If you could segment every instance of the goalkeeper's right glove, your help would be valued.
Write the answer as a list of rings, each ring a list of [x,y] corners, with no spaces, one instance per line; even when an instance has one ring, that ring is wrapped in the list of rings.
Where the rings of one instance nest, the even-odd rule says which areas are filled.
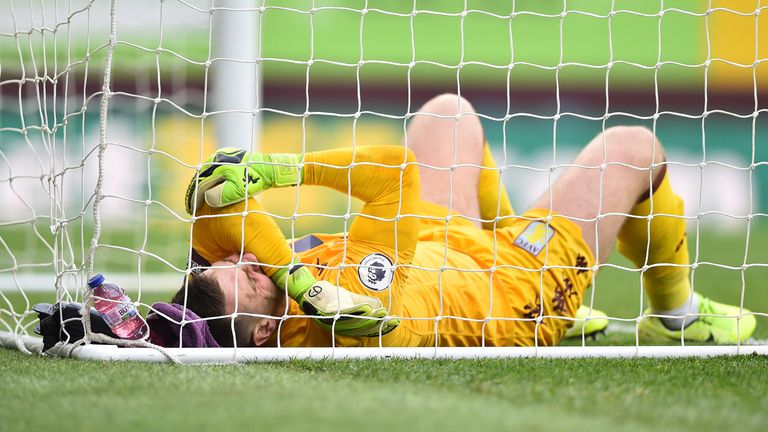
[[[249,152],[234,148],[224,148],[215,152],[204,162],[202,171],[193,177],[187,189],[185,200],[187,212],[192,215],[194,210],[200,208],[204,199],[212,208],[224,207],[242,201],[246,198],[260,193],[272,187],[281,187],[298,185],[301,179],[300,158],[298,154],[286,154]]]
[[[389,333],[399,325],[399,318],[387,316],[387,310],[377,298],[354,293],[324,280],[317,281],[306,267],[295,267],[291,270],[285,268],[278,271],[272,278],[278,287],[286,289],[290,297],[295,300],[306,314],[315,316],[315,322],[330,333],[344,336],[362,337],[375,337]],[[334,318],[337,314],[342,316]]]

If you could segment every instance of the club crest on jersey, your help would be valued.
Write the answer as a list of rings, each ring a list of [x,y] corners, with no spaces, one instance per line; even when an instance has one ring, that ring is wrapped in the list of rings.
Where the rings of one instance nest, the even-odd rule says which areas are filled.
[[[385,255],[378,253],[374,253],[368,255],[362,259],[358,268],[359,281],[367,288],[374,291],[382,291],[389,287],[393,279],[394,274],[392,261]]]
[[[514,244],[519,247],[536,256],[542,251],[554,235],[555,233],[553,229],[543,222],[533,221],[526,228],[515,240]]]

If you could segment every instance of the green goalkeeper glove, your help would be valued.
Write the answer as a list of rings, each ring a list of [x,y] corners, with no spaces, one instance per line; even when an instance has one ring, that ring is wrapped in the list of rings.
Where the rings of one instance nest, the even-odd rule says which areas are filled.
[[[192,215],[195,209],[199,209],[204,200],[212,207],[224,207],[242,201],[247,197],[258,194],[272,187],[294,186],[300,184],[301,170],[299,169],[300,159],[297,154],[267,154],[250,152],[233,148],[224,148],[213,153],[204,163],[205,168],[191,180],[186,193],[185,200],[187,212]]]
[[[306,314],[316,316],[315,322],[329,332],[343,336],[364,337],[375,337],[389,333],[399,325],[399,319],[395,317],[387,317],[387,311],[379,299],[354,293],[324,280],[317,281],[306,267],[294,267],[292,272],[286,268],[279,270],[272,278],[278,287],[287,290],[290,297],[295,300]],[[333,318],[339,313],[338,319]]]

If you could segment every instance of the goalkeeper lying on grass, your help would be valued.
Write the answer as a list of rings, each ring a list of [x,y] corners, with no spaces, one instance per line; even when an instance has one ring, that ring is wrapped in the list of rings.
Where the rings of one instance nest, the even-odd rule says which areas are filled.
[[[691,291],[682,199],[671,190],[663,149],[650,131],[639,127],[612,127],[590,142],[546,193],[527,212],[515,217],[499,178],[496,168],[485,143],[481,125],[470,104],[454,95],[442,95],[428,102],[408,126],[406,146],[361,147],[296,155],[248,153],[230,149],[215,153],[190,185],[187,195],[188,212],[196,214],[193,229],[193,265],[186,283],[174,297],[173,302],[183,304],[204,318],[223,317],[208,321],[215,339],[223,346],[325,346],[341,346],[524,346],[557,344],[575,322],[585,289],[592,283],[594,265],[607,259],[613,244],[639,267],[646,267],[642,280],[652,306],[638,328],[643,341],[666,339],[731,343],[746,340],[755,329],[755,317],[747,310],[714,302]],[[363,200],[365,204],[345,235],[314,234],[290,243],[255,199],[244,199],[270,187],[323,185]],[[599,312],[591,311],[593,320],[579,321],[578,333],[599,330],[608,325]],[[580,317],[591,312],[582,307]],[[655,218],[647,221],[652,208]]]

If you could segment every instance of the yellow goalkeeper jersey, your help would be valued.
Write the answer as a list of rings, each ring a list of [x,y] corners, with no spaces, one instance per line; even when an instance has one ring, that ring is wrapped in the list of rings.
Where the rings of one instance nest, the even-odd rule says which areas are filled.
[[[448,234],[444,222],[428,222],[423,224],[413,259],[393,272],[385,268],[395,262],[394,251],[368,245],[346,244],[343,236],[311,235],[297,241],[297,250],[316,243],[313,248],[298,253],[301,261],[311,266],[317,278],[327,280],[359,293],[370,295],[378,284],[386,285],[391,314],[401,317],[401,324],[395,331],[380,338],[356,338],[336,337],[337,346],[465,346],[509,346],[554,345],[562,338],[582,300],[582,293],[591,281],[591,272],[587,270],[591,257],[574,223],[551,223],[549,233],[545,223],[522,219],[512,227],[494,231],[482,230],[460,219],[448,223]],[[320,330],[309,319],[289,319],[284,322],[278,335],[282,346],[329,346],[332,342],[330,334]],[[514,244],[527,236],[532,239],[528,246],[536,244],[535,234],[540,236],[539,245],[550,235],[547,259],[543,247],[538,257]],[[546,217],[545,211],[525,213],[524,218]],[[291,303],[291,315],[302,314],[297,305]],[[546,317],[537,324],[538,316]]]
[[[395,330],[381,337],[346,337],[329,334],[304,315],[295,302],[290,302],[289,311],[282,319],[271,341],[275,345],[290,347],[341,346],[516,346],[554,345],[562,338],[581,302],[584,290],[591,282],[594,259],[576,223],[542,209],[533,210],[516,217],[515,222],[502,229],[484,230],[439,206],[416,199],[406,189],[418,186],[418,179],[412,183],[402,181],[402,170],[379,170],[375,176],[377,184],[395,183],[401,190],[396,201],[378,192],[368,197],[362,214],[347,234],[313,234],[292,242],[293,252],[319,279],[327,280],[354,292],[378,297],[402,322]],[[249,200],[247,215],[243,217],[244,203],[227,208],[228,218],[201,218],[194,224],[193,249],[211,263],[240,249],[242,242],[231,239],[245,239],[244,250],[253,252],[260,260],[258,235],[249,236],[249,232],[264,230],[264,215],[255,200]],[[349,186],[347,180],[352,178],[352,192],[368,185],[363,179],[372,174],[364,172],[359,181],[343,173],[334,173],[332,180],[327,178],[328,165],[347,166],[350,161],[338,161],[338,155],[327,155],[335,164],[322,159],[317,173],[307,172],[305,183],[326,185],[345,192]],[[379,162],[383,156],[374,151],[369,157]],[[379,216],[405,215],[393,221]],[[375,219],[364,216],[377,211]],[[359,148],[355,163],[362,156]],[[384,158],[390,163],[398,158]],[[206,207],[208,215],[216,212]]]

